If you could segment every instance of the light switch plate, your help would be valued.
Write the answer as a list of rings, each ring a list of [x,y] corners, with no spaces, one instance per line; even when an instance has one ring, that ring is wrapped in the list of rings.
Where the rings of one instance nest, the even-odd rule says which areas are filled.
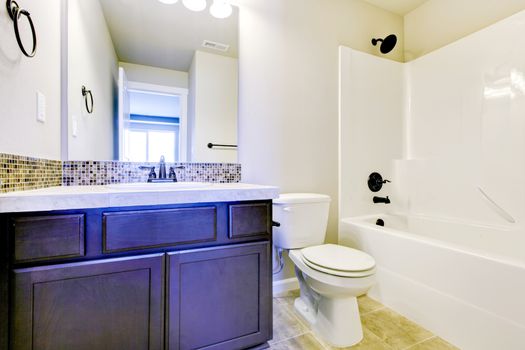
[[[71,128],[72,136],[76,138],[78,135],[78,120],[76,116],[74,114],[72,117],[72,123]]]
[[[46,101],[45,97],[42,93],[37,91],[37,121],[44,123],[46,120]]]

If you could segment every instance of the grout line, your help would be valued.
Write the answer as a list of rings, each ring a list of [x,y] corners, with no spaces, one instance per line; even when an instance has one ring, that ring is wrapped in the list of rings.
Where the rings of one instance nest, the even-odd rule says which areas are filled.
[[[363,313],[360,314],[361,318],[363,316],[365,316],[372,313],[386,309],[386,306],[382,306],[377,309]]]
[[[331,347],[322,340],[317,337],[306,320],[304,320],[297,313],[294,309],[293,303],[291,304],[283,300],[276,300],[284,309],[284,311],[291,315],[302,327],[306,328],[307,331],[289,338],[281,340],[275,343],[271,343],[270,346],[279,344],[304,335],[309,334],[321,345],[322,349],[327,350],[331,350]],[[405,317],[392,310],[382,304],[381,303],[381,307],[377,308],[377,309],[360,314],[361,317],[383,310],[389,310],[403,317]],[[433,334],[431,336],[422,340],[403,349],[403,350],[407,350],[411,349],[416,346],[437,337],[437,335]],[[381,337],[368,328],[367,328],[370,332],[380,339],[382,339]],[[390,345],[382,341],[384,344],[393,349]],[[419,324],[415,323],[418,327],[423,328]],[[366,326],[362,323],[363,330]]]
[[[301,326],[302,327],[306,329],[306,332],[298,335],[294,337],[287,339],[288,340],[307,334],[311,334],[312,337],[321,345],[322,349],[326,350],[330,350],[330,348],[326,346],[324,342],[316,336],[311,327],[307,322],[305,319],[303,322],[302,318],[298,315],[294,309],[294,304],[290,304],[285,301],[284,300],[282,306],[285,307],[285,311],[293,317]],[[282,341],[277,342],[281,344]],[[287,308],[290,307],[290,309]]]
[[[427,338],[416,343],[411,345],[406,348],[402,349],[404,350],[408,350],[416,346],[425,342],[434,338],[438,338],[437,337],[436,335],[432,335],[431,337]]]
[[[294,308],[293,303],[292,305],[288,305],[293,309],[289,310],[285,310],[288,312],[304,327],[309,331],[303,334],[307,334],[310,333],[315,340],[319,343],[324,350],[331,350],[331,349],[323,340],[318,338],[313,331],[311,327],[306,320],[303,320],[301,316],[298,315]]]
[[[280,340],[277,342],[269,342],[270,348],[274,345],[278,345],[279,344],[293,339],[307,334],[312,332],[310,330],[306,330],[306,331],[291,337]]]

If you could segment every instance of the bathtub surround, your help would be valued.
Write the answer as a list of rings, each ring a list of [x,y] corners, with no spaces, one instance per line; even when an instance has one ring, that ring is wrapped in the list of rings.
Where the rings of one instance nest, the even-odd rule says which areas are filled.
[[[525,2],[521,0],[429,0],[404,16],[405,50],[404,54],[406,63],[435,50],[495,23],[509,16],[525,9]]]
[[[148,178],[148,172],[137,168],[142,165],[158,167],[158,163],[138,163],[111,161],[61,161],[44,159],[0,153],[0,193],[28,190],[58,186],[83,186],[146,182]],[[183,163],[171,164],[167,163],[167,169],[171,166],[184,166],[184,169],[176,169],[178,181],[186,182],[237,183],[241,181],[241,165],[232,163]]]
[[[524,210],[525,185],[521,178],[525,170],[525,118],[525,38],[516,34],[525,31],[525,10],[474,34],[408,63],[398,64],[345,48],[341,48],[341,104],[340,243],[364,250],[376,258],[378,287],[371,290],[371,294],[387,305],[463,349],[522,349],[525,345],[525,309],[521,300],[525,293]],[[370,203],[374,194],[365,185],[370,171],[378,171],[391,180],[377,195],[390,197],[393,204],[376,206]],[[371,155],[366,159],[351,149],[366,149]],[[395,227],[395,212],[401,212],[403,225]],[[384,220],[384,228],[374,224],[379,218]],[[360,217],[367,217],[367,223],[355,222]],[[382,107],[389,109],[381,115],[376,112]],[[399,92],[399,98],[390,99],[394,92]],[[387,127],[396,119],[396,128]]]
[[[340,145],[339,154],[340,158],[339,175],[339,214],[341,218],[403,209],[401,197],[397,192],[399,185],[392,160],[403,158],[403,134],[404,130],[403,103],[405,92],[402,82],[404,75],[403,64],[384,59],[346,48],[340,48],[340,92],[341,96],[340,107],[341,111],[339,133]],[[380,191],[374,192],[366,185],[372,171],[381,174],[382,178],[393,182],[382,184]],[[387,205],[373,203],[373,196],[384,197],[389,196],[391,203]]]

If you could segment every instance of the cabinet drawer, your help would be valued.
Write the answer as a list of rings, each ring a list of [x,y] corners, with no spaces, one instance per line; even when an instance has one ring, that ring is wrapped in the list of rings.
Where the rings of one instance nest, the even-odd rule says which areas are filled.
[[[212,207],[184,208],[170,209],[103,213],[103,247],[104,253],[171,246],[194,243],[216,241],[216,207]]]
[[[34,217],[16,217],[11,219],[13,226],[14,236],[13,240],[14,244],[14,259],[15,263],[48,260],[84,256],[85,251],[84,244],[84,214],[76,214],[74,215],[40,216]]]
[[[271,234],[272,227],[271,214],[271,203],[252,203],[250,204],[237,204],[229,206],[229,238],[240,238],[250,236],[260,236],[258,235],[266,236]]]

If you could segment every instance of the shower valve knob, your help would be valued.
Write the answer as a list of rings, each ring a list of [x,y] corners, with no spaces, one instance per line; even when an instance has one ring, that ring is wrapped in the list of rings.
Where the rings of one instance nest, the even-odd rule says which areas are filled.
[[[374,172],[369,176],[368,181],[368,185],[369,189],[373,192],[377,192],[381,190],[383,184],[392,182],[389,180],[383,179],[381,175],[376,172]]]

